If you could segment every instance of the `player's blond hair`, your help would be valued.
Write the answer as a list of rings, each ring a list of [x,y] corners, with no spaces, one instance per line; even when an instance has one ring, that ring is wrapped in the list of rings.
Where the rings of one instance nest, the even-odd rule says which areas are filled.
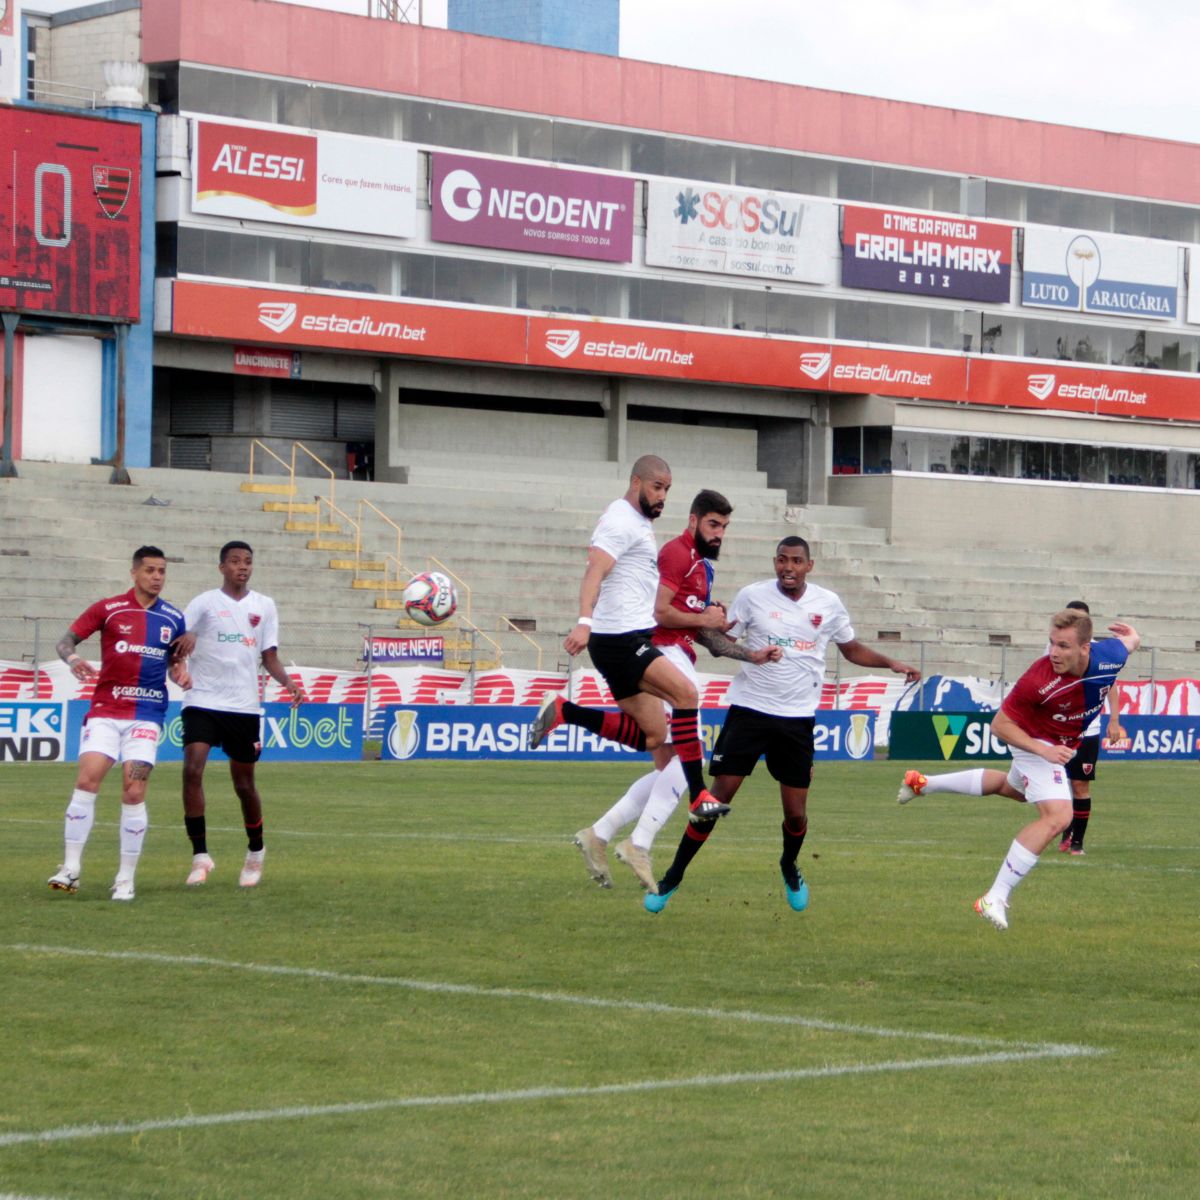
[[[1064,609],[1055,614],[1051,619],[1050,625],[1052,630],[1063,630],[1070,628],[1076,629],[1079,644],[1083,645],[1091,641],[1093,633],[1093,623],[1088,613],[1074,609]]]

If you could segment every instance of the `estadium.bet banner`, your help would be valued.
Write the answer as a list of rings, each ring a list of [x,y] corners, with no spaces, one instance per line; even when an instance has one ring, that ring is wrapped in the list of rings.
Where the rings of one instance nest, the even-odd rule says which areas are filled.
[[[582,761],[649,761],[647,754],[609,741],[578,726],[562,725],[554,730],[536,751],[528,747],[529,727],[537,709],[529,706],[454,706],[397,706],[387,709],[383,726],[382,758],[397,760],[422,759],[480,759]],[[814,736],[814,759],[871,760],[874,752],[874,712],[837,710],[817,712]],[[701,711],[700,734],[706,757],[711,752],[724,721],[727,709]]]

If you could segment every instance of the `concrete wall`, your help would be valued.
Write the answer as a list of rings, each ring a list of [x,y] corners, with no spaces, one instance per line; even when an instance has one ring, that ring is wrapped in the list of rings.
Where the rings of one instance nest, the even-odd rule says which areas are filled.
[[[137,6],[88,19],[75,21],[61,18],[53,23],[39,48],[37,78],[92,89],[99,99],[106,87],[101,67],[104,61],[139,62],[141,58],[141,14]]]

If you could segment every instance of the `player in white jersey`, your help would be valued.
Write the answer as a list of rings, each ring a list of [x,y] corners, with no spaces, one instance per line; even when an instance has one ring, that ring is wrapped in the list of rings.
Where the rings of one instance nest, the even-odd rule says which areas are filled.
[[[261,713],[259,664],[291,694],[293,708],[305,698],[301,686],[288,675],[278,658],[278,619],[274,600],[248,588],[253,568],[253,550],[243,541],[230,541],[221,548],[219,562],[222,586],[194,597],[186,609],[192,683],[183,700],[183,734],[184,752],[183,797],[185,829],[193,847],[192,867],[186,881],[189,886],[203,885],[215,865],[207,850],[203,775],[211,748],[220,747],[228,757],[233,785],[241,805],[249,849],[238,881],[243,888],[259,884],[265,855],[261,798],[255,783],[255,765],[261,753]]]
[[[642,750],[654,750],[667,740],[667,720],[661,700],[671,706],[670,735],[686,777],[690,795],[689,820],[704,820],[722,815],[729,810],[703,786],[703,753],[698,733],[698,692],[696,686],[652,643],[659,578],[658,553],[652,523],[662,513],[672,480],[669,465],[656,455],[643,455],[634,463],[627,492],[607,507],[593,533],[580,593],[579,618],[563,645],[572,657],[587,648],[594,664],[605,680],[620,711],[614,712],[580,706],[556,694],[548,694],[531,724],[530,747],[536,749],[558,724],[577,724],[600,736]],[[718,608],[703,616],[701,622],[719,629],[724,623],[724,613]]]
[[[847,612],[838,595],[806,580],[814,565],[807,541],[794,535],[779,542],[774,562],[776,578],[749,585],[739,592],[729,611],[728,633],[742,640],[749,650],[776,646],[784,651],[781,661],[744,665],[727,692],[730,706],[710,762],[714,796],[728,804],[763,754],[770,774],[779,783],[783,809],[781,871],[789,907],[798,913],[808,906],[809,890],[796,864],[807,830],[807,797],[811,779],[815,717],[824,678],[826,650],[831,640],[845,659],[859,666],[891,669],[913,683],[921,677],[918,669],[879,653],[857,640]],[[713,821],[688,826],[671,867],[644,901],[647,911],[660,913],[683,879],[686,868],[712,831]]]

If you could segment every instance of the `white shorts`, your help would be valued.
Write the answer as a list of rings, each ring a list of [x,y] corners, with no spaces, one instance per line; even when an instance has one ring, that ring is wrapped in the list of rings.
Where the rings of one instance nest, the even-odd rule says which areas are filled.
[[[684,649],[678,645],[667,645],[658,648],[663,656],[687,678],[696,688],[699,694],[701,690],[700,684],[694,664]],[[663,702],[664,711],[670,717],[672,710],[669,704]],[[671,744],[670,725],[668,720],[667,744]]]
[[[142,720],[121,720],[98,717],[87,718],[83,728],[79,751],[81,755],[85,753],[100,753],[115,761],[139,761],[154,765],[161,728],[156,722]]]
[[[1010,748],[1014,760],[1008,776],[1008,783],[1023,794],[1027,803],[1035,803],[1057,800],[1071,801],[1073,794],[1065,765],[1053,764],[1038,755],[1015,748]]]

